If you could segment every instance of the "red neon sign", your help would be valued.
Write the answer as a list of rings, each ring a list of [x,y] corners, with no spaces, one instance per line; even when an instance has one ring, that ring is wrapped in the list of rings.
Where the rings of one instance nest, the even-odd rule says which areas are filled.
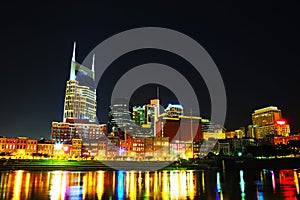
[[[277,119],[276,124],[281,125],[285,125],[286,123],[286,121],[284,120],[278,120]]]

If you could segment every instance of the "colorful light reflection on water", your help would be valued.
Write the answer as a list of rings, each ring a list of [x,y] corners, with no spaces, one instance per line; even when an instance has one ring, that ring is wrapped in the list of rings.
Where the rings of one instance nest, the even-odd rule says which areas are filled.
[[[254,171],[241,170],[225,172],[226,176],[223,171],[193,171],[185,170],[163,171],[148,172],[128,171],[93,171],[83,172],[61,171],[27,171],[20,170],[16,171],[0,171],[0,199],[12,199],[16,200],[37,199],[49,199],[53,200],[68,199],[169,199],[271,199],[295,199],[299,198],[299,184],[300,170],[284,170],[274,171],[270,170]]]

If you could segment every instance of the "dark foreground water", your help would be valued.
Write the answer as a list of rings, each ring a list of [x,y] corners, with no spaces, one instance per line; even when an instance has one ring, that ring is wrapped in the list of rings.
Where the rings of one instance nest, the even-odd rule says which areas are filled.
[[[224,171],[196,171],[182,170],[149,172],[127,171],[92,171],[84,172],[62,171],[19,171],[0,171],[0,200],[10,199],[19,200],[34,199],[51,199],[55,200],[60,199],[160,199],[226,199],[230,200],[247,199],[253,200],[258,199],[274,200],[277,199],[299,199],[299,184],[300,170],[237,170],[222,172]]]

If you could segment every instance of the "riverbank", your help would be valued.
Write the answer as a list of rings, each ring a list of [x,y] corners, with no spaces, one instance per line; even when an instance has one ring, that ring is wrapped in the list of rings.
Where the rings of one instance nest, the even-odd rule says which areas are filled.
[[[77,171],[110,170],[123,170],[128,171],[132,170],[139,171],[144,171],[167,170],[183,170],[181,169],[191,170],[210,169],[217,168],[217,162],[210,160],[199,160],[197,163],[184,160],[175,162],[171,161],[133,161],[111,160],[104,160],[100,161],[96,160],[56,160],[48,159],[50,160],[34,159],[2,159],[0,162],[1,170],[64,170]]]
[[[0,170],[60,170],[79,171],[83,171],[106,170],[123,170],[128,171],[132,170],[139,171],[150,171],[159,170],[171,165],[173,161],[128,161],[106,160],[101,161],[95,160],[53,160],[51,159],[47,160],[29,159],[23,160],[25,159],[10,159],[6,160],[0,160]]]
[[[101,161],[95,160],[78,160],[80,161],[72,160],[41,160],[33,159],[29,160],[15,159],[4,159],[0,160],[0,170],[58,170],[81,171],[108,170],[122,170],[131,171],[129,170],[142,171],[167,170],[183,170],[181,169],[190,170],[219,170],[225,167],[227,169],[296,169],[300,168],[300,158],[280,158],[266,159],[244,158],[219,158],[206,160],[204,159],[199,159],[190,161],[184,160],[174,162],[170,161],[121,161],[105,160]]]

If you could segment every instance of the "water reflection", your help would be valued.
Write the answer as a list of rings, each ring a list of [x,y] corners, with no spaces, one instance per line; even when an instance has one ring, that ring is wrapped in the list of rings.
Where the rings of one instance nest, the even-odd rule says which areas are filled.
[[[163,171],[148,172],[130,171],[98,171],[80,172],[60,171],[40,172],[36,171],[32,172],[19,170],[17,171],[0,171],[0,199],[12,199],[16,200],[37,199],[49,199],[53,200],[68,199],[174,199],[267,199],[295,199],[299,198],[299,179],[300,175],[299,170],[283,170],[275,171],[271,170],[251,171],[247,170],[215,171],[193,171],[185,170]]]
[[[245,186],[244,175],[243,170],[240,170],[240,185],[241,195],[241,199],[244,200],[245,198]]]

